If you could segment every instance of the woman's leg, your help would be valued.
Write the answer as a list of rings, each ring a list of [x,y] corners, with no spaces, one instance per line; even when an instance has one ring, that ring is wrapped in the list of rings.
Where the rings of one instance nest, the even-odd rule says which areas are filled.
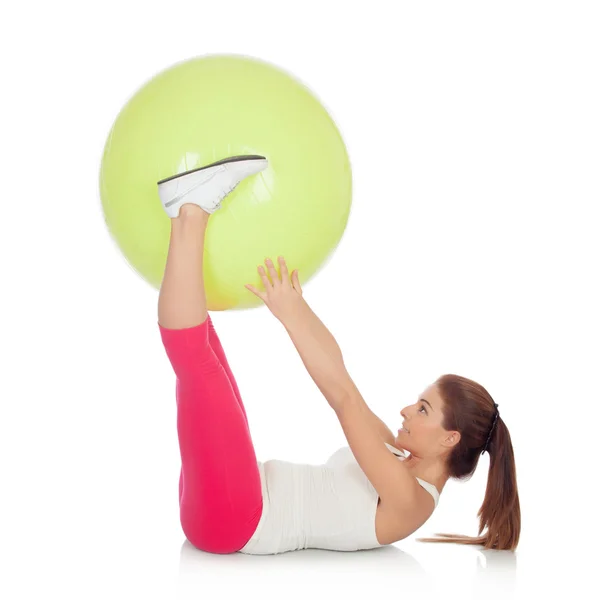
[[[209,342],[216,356],[226,372],[241,409],[248,424],[248,421],[244,405],[242,401],[238,386],[230,367],[220,340],[213,323],[210,314],[207,317],[209,332]],[[179,481],[179,500],[181,503],[181,499],[183,491],[183,471],[181,471]]]
[[[235,378],[231,370],[222,345],[211,318],[208,314],[209,340],[212,348],[227,374],[240,406],[246,420],[248,422],[245,408],[242,401],[240,392]]]
[[[244,407],[236,380],[231,370],[219,337],[209,314],[207,318],[209,331],[209,342],[216,356],[226,372],[246,421],[248,423],[247,415]],[[179,483],[179,500],[181,503],[181,499],[183,490],[183,470],[180,474]]]
[[[168,258],[159,298],[159,327],[165,348],[177,378],[177,423],[182,466],[180,513],[182,526],[187,538],[196,548],[215,553],[230,553],[240,550],[253,534],[262,513],[262,495],[259,471],[247,421],[231,381],[210,342],[210,322],[206,308],[202,265],[205,233],[209,215],[197,206],[185,204],[177,217],[173,218]]]

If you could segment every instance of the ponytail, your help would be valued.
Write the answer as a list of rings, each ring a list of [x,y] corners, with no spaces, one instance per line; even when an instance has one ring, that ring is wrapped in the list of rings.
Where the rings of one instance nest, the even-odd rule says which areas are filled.
[[[439,538],[421,538],[416,541],[440,543],[455,543],[469,545],[483,545],[484,549],[509,550],[514,551],[519,541],[521,525],[520,505],[517,487],[515,462],[512,444],[508,429],[502,419],[498,418],[494,433],[489,440],[487,448],[490,455],[490,464],[484,501],[477,515],[479,519],[479,529],[477,537],[471,537],[458,534],[437,534]]]

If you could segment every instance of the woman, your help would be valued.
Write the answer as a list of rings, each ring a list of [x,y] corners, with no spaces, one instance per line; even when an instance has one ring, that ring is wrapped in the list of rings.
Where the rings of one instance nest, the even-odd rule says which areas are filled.
[[[244,178],[258,174],[269,165],[261,156],[238,156],[160,181],[157,188],[165,211],[171,219],[171,236],[166,267],[158,302],[158,323],[163,343],[176,376],[177,424],[182,464],[179,487],[180,516],[184,534],[196,548],[213,553],[271,554],[306,548],[317,548],[348,551],[372,548],[400,541],[418,530],[432,514],[448,478],[468,478],[476,468],[480,454],[490,452],[490,468],[485,498],[480,511],[480,537],[450,536],[425,540],[482,545],[486,548],[515,550],[520,535],[520,511],[513,452],[509,432],[488,392],[478,384],[464,377],[445,375],[429,386],[414,404],[402,410],[403,426],[396,437],[370,410],[346,370],[338,344],[304,300],[296,269],[290,276],[284,258],[278,257],[279,272],[269,258],[258,270],[265,289],[261,291],[248,284],[247,289],[262,299],[276,318],[283,324],[310,374],[338,418],[348,442],[322,465],[305,465],[276,460],[257,462],[242,398],[207,310],[203,278],[203,245],[209,216],[220,208],[221,202]]]

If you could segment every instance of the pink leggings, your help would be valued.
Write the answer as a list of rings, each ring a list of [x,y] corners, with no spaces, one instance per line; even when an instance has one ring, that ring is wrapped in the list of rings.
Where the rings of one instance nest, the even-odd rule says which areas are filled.
[[[177,426],[182,467],[179,482],[179,500],[181,525],[186,537],[196,548],[208,552],[221,554],[234,553],[244,547],[253,534],[261,517],[263,505],[260,475],[246,415],[237,385],[210,317],[196,327],[176,330],[159,327],[163,344],[176,376]]]

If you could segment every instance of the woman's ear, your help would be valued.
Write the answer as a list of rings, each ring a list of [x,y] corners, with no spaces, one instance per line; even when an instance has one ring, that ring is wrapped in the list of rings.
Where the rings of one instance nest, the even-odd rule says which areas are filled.
[[[456,445],[460,442],[461,436],[460,432],[456,431],[449,431],[444,440],[444,445],[448,447],[452,447]]]

